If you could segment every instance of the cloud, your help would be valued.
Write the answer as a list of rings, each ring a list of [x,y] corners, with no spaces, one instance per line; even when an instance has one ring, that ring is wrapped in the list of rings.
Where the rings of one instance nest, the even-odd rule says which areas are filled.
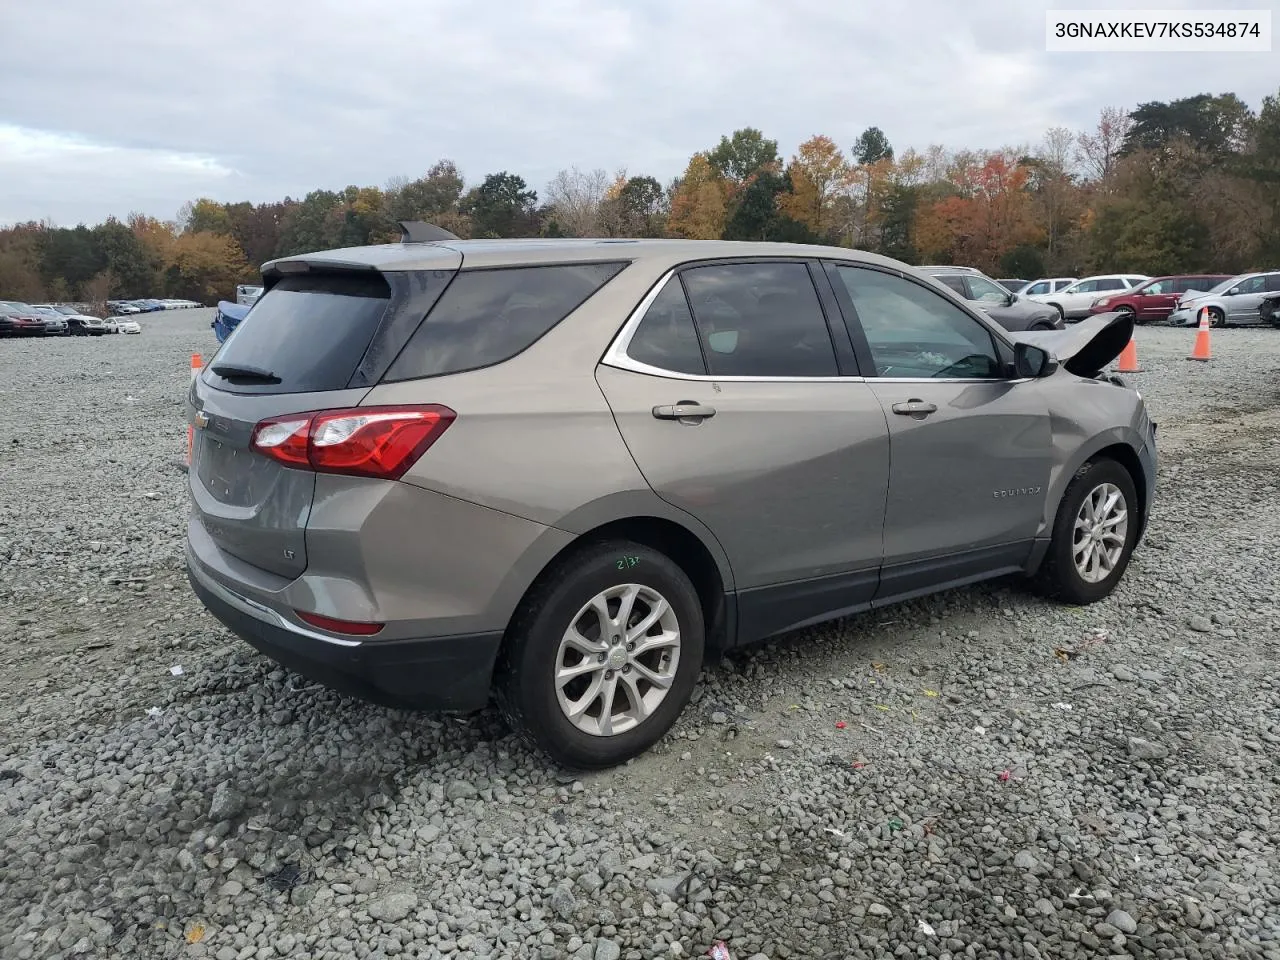
[[[1036,142],[1049,126],[1089,127],[1104,106],[1232,90],[1254,105],[1276,89],[1273,54],[1050,54],[1044,51],[1044,5],[1024,0],[995,0],[958,7],[946,0],[840,4],[822,0],[546,0],[539,2],[443,0],[224,0],[219,4],[176,4],[166,0],[64,0],[17,6],[5,14],[6,51],[0,78],[0,221],[47,216],[66,223],[139,209],[167,218],[194,196],[260,201],[421,173],[442,156],[454,159],[472,182],[500,169],[519,173],[539,192],[559,168],[575,165],[672,177],[693,153],[740,126],[758,126],[788,153],[812,133],[825,133],[847,148],[865,126],[879,125],[898,149],[938,142],[954,147],[986,148]],[[48,56],[49,37],[57,37],[58,58]]]

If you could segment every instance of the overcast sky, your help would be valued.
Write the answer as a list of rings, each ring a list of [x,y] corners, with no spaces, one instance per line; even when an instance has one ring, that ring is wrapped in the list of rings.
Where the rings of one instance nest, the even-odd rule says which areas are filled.
[[[1280,54],[1046,54],[1044,9],[1125,6],[1120,0],[1045,4],[1029,0],[583,0],[223,0],[211,4],[168,0],[0,1],[0,223],[49,218],[63,226],[141,211],[170,220],[185,201],[201,196],[261,202],[349,184],[382,185],[393,175],[420,176],[437,158],[453,158],[471,183],[498,169],[518,172],[539,192],[559,168],[574,166],[652,174],[665,181],[682,170],[690,154],[740,126],[758,126],[788,154],[813,133],[826,133],[846,149],[869,124],[881,126],[897,150],[939,141],[950,147],[990,148],[1037,141],[1048,126],[1088,127],[1103,107],[1233,90],[1255,108],[1280,85]],[[1151,7],[1275,7],[1275,1],[1152,0]]]

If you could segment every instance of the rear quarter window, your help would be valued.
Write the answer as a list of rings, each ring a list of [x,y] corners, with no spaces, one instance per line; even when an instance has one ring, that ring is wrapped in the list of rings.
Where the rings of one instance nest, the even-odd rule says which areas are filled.
[[[464,372],[505,362],[531,346],[612,279],[627,265],[625,261],[479,269],[459,272],[390,367],[384,379],[393,382]]]

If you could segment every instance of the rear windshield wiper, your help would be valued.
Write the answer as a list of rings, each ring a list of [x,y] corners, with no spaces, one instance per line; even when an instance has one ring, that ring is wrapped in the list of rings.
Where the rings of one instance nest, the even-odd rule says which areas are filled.
[[[213,373],[228,380],[248,380],[270,384],[277,384],[281,383],[281,378],[269,371],[258,367],[234,365],[230,364],[214,364],[210,368]]]

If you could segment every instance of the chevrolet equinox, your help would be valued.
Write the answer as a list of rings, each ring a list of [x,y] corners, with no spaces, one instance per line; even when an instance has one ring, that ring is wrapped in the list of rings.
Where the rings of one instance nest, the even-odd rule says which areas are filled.
[[[882,256],[819,246],[708,241],[559,239],[462,241],[429,224],[405,224],[403,242],[280,258],[263,266],[263,294],[191,387],[187,407],[193,431],[187,561],[194,592],[218,619],[273,660],[327,685],[392,707],[471,712],[494,698],[512,725],[558,762],[577,769],[610,766],[643,752],[668,731],[691,696],[707,647],[735,647],[852,613],[1001,575],[1026,574],[1049,595],[1077,605],[1104,599],[1121,579],[1150,513],[1156,474],[1155,427],[1138,392],[1104,370],[1130,339],[1132,317],[1100,314],[1069,330],[1012,334],[923,274]]]

